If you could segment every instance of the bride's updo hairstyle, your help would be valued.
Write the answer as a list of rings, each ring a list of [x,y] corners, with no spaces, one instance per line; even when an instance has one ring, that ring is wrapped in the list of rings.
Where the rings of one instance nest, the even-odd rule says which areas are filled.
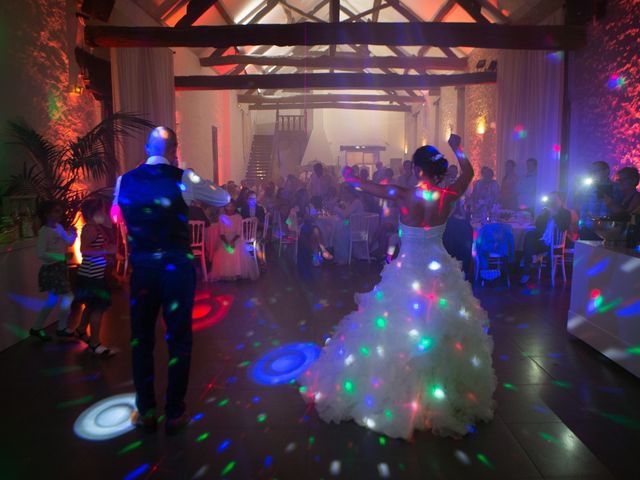
[[[425,176],[434,179],[436,184],[440,182],[447,172],[449,162],[435,147],[428,145],[418,148],[413,155],[413,164],[419,168]]]

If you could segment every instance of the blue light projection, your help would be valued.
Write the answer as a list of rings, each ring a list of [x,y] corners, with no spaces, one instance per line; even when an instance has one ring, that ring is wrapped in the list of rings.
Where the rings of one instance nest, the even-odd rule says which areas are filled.
[[[250,378],[257,383],[265,385],[276,385],[286,383],[298,377],[319,357],[321,349],[316,345],[312,343],[296,343],[283,346],[269,352],[257,361],[248,373]]]

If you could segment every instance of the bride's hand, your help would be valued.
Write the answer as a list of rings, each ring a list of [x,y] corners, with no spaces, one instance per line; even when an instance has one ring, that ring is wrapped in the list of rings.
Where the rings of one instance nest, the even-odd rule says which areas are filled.
[[[461,138],[459,135],[452,133],[448,139],[448,143],[453,150],[454,152],[458,152],[460,150],[461,142]]]

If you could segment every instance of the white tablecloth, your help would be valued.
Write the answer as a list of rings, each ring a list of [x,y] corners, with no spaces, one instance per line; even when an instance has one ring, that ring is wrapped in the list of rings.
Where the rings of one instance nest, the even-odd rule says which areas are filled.
[[[531,224],[507,223],[506,224],[511,226],[512,231],[514,239],[514,247],[515,251],[522,251],[524,247],[524,240],[527,232],[535,230],[535,226]],[[476,235],[474,235],[474,241],[483,225],[477,224],[473,224],[474,231]]]
[[[335,260],[339,264],[344,264],[348,262],[349,246],[349,221],[336,216],[330,216],[326,217],[317,217],[313,220],[322,233],[325,246],[329,247],[333,247]],[[376,215],[372,215],[369,221],[369,243],[370,249],[376,246],[372,244],[376,239],[377,233],[380,227],[380,218]],[[353,257],[359,259],[367,259],[365,244],[360,242],[353,245]]]

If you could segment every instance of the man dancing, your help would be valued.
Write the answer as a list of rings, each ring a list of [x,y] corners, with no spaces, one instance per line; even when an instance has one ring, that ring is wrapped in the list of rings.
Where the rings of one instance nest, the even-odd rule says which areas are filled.
[[[117,181],[114,201],[120,208],[127,226],[132,270],[130,289],[131,302],[132,358],[137,410],[132,419],[134,425],[148,432],[155,432],[157,425],[156,406],[154,386],[154,366],[153,351],[155,339],[155,325],[161,306],[167,331],[166,337],[170,358],[168,370],[168,385],[166,399],[166,433],[175,434],[189,423],[184,400],[187,389],[192,345],[192,313],[196,281],[190,246],[190,233],[188,221],[189,207],[193,199],[214,206],[222,206],[228,203],[230,198],[227,192],[198,177],[193,171],[178,169],[177,148],[178,144],[175,132],[168,127],[156,127],[149,136],[146,146],[148,157],[145,163],[123,175]]]

